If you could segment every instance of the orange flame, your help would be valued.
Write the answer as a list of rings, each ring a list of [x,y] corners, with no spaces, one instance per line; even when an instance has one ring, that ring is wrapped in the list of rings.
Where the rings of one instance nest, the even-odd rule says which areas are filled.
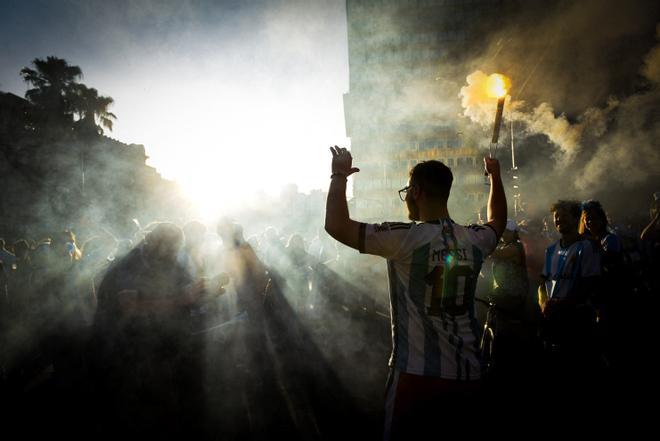
[[[486,90],[487,95],[492,98],[502,98],[506,96],[509,89],[511,85],[511,82],[509,78],[501,74],[491,74],[487,79],[485,84]]]
[[[477,122],[485,126],[492,124],[492,116],[497,104],[501,101],[504,105],[504,100],[510,92],[511,84],[511,80],[504,75],[495,73],[488,75],[480,70],[476,70],[468,75],[466,79],[466,85],[462,87],[459,93],[465,116],[469,117],[472,121]],[[511,106],[513,103],[509,97],[509,102],[506,106]]]

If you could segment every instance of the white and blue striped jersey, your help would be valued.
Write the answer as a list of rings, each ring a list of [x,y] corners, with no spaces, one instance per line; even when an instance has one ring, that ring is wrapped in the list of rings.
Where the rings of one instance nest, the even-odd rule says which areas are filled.
[[[587,240],[580,240],[567,247],[562,247],[559,240],[546,249],[544,265],[542,275],[545,280],[546,291],[549,298],[561,299],[571,295],[577,281],[582,278],[600,275],[600,255],[594,248],[591,242]]]
[[[478,352],[481,330],[475,317],[474,298],[479,272],[484,258],[495,249],[498,239],[496,232],[488,225],[459,226],[448,218],[432,222],[418,223],[404,223],[390,222],[379,224],[360,224],[359,252],[386,257],[388,266],[393,348],[390,366],[407,373],[453,379],[477,379],[481,377],[482,369]]]

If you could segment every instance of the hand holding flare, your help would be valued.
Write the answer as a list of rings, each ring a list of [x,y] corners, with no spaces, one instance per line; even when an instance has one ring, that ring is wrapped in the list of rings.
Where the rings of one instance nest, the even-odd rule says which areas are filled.
[[[506,77],[500,74],[491,74],[488,78],[486,85],[487,89],[487,94],[491,97],[498,99],[496,115],[491,143],[496,145],[498,141],[502,118],[504,104],[508,89],[510,86],[510,80]]]

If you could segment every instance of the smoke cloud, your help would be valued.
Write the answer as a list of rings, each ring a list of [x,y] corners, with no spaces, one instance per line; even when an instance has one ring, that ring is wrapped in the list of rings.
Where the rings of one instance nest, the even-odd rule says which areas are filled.
[[[602,198],[607,210],[622,216],[636,210],[643,214],[650,201],[648,197],[658,181],[660,166],[658,151],[660,56],[658,41],[658,7],[643,1],[624,5],[616,2],[581,2],[568,7],[562,2],[555,2],[546,9],[536,11],[532,8],[506,19],[502,28],[490,34],[491,45],[484,51],[466,61],[464,67],[470,70],[458,95],[462,105],[462,116],[469,120],[476,137],[486,138],[484,129],[492,127],[495,111],[495,99],[484,97],[480,88],[486,77],[485,70],[502,72],[513,77],[513,85],[505,107],[505,123],[514,123],[514,140],[523,196],[527,197],[531,210],[541,213],[555,197]],[[605,18],[607,8],[618,12]]]
[[[399,126],[411,142],[428,143],[437,138],[439,130],[456,130],[460,146],[480,148],[485,153],[489,145],[497,99],[485,97],[481,86],[490,73],[498,72],[513,80],[504,110],[504,125],[497,154],[505,169],[512,165],[508,151],[513,131],[520,190],[529,216],[547,215],[547,208],[556,198],[599,198],[616,220],[632,212],[645,216],[660,168],[656,152],[658,63],[657,26],[660,21],[660,6],[650,1],[619,2],[605,1],[504,3],[480,6],[479,11],[468,11],[458,7],[437,5],[428,12],[434,16],[433,31],[422,32],[430,26],[428,17],[421,11],[404,13],[405,6],[374,7],[364,3],[348,4],[348,18],[367,14],[370,19],[349,24],[349,52],[353,70],[348,98],[352,114],[346,118],[374,127],[375,134],[354,155],[359,166],[361,160],[387,162],[392,153],[376,146],[389,142],[380,134]],[[460,207],[453,214],[458,221],[468,221],[473,215]],[[453,193],[456,199],[463,190],[457,187]],[[350,41],[354,34],[360,43]]]

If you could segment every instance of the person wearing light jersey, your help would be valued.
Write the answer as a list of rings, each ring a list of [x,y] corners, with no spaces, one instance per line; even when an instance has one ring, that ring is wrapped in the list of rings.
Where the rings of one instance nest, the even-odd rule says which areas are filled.
[[[327,232],[338,241],[363,253],[378,255],[387,258],[393,345],[385,409],[385,439],[410,439],[436,431],[438,419],[455,424],[461,420],[469,421],[470,410],[476,406],[481,387],[482,369],[478,349],[481,330],[475,318],[474,297],[479,271],[484,258],[494,250],[503,231],[507,220],[506,200],[501,180],[499,162],[495,159],[485,158],[485,169],[490,178],[490,192],[488,204],[488,222],[484,225],[461,226],[449,217],[447,202],[453,179],[452,171],[441,162],[433,160],[420,163],[411,169],[408,185],[399,192],[405,202],[412,222],[386,222],[378,224],[361,223],[350,218],[345,194],[347,177],[360,170],[352,166],[352,157],[346,149],[334,146],[331,150],[333,155],[331,181],[327,202],[325,227]]]

